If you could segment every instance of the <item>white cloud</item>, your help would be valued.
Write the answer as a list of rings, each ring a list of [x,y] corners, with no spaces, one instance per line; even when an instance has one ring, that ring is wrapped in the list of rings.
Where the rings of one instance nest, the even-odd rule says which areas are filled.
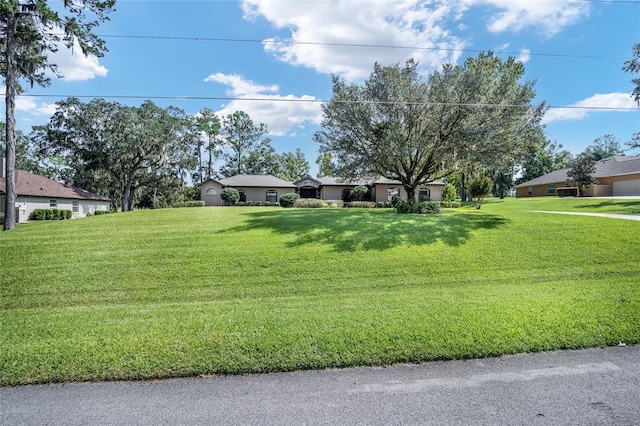
[[[15,99],[15,112],[24,112],[38,116],[50,116],[54,114],[57,108],[55,103],[46,103],[38,101],[37,97],[17,95]],[[0,93],[0,101],[4,108],[5,101],[5,92]],[[4,109],[2,107],[3,114],[0,120],[4,120]]]
[[[315,97],[307,95],[298,96],[290,95],[282,95],[278,93],[280,89],[277,85],[261,85],[245,79],[240,75],[229,75],[217,73],[204,78],[206,82],[216,82],[228,86],[227,94],[235,98],[221,110],[216,112],[218,116],[228,115],[240,110],[246,112],[255,123],[263,123],[267,124],[270,135],[279,136],[293,136],[297,130],[303,128],[307,123],[319,124],[322,117],[321,106]]]
[[[107,75],[108,71],[104,66],[100,65],[97,57],[91,55],[87,56],[84,55],[77,41],[72,49],[67,48],[62,42],[58,43],[58,51],[48,54],[49,62],[57,65],[58,69],[58,73],[62,75],[62,79],[68,81],[82,81],[92,79],[96,77],[103,77]]]
[[[498,33],[506,31],[518,31],[531,26],[541,28],[547,36],[551,37],[589,14],[590,7],[588,2],[577,0],[558,1],[504,0],[463,0],[464,4],[469,7],[481,5],[489,5],[499,9],[497,13],[490,18],[487,27],[491,32]]]
[[[543,123],[547,124],[555,121],[580,120],[586,118],[589,114],[600,111],[630,111],[637,110],[637,106],[631,97],[629,93],[614,92],[607,94],[596,94],[588,98],[562,108],[552,108],[546,112]]]
[[[531,55],[529,49],[524,48],[520,50],[520,53],[516,59],[518,61],[524,64],[525,63],[529,61]]]
[[[286,38],[272,38],[264,41],[264,49],[283,62],[297,66],[307,67],[322,73],[336,73],[351,81],[367,77],[371,73],[375,60],[384,65],[400,63],[411,57],[420,62],[423,67],[435,69],[445,62],[455,62],[466,45],[464,41],[452,35],[445,26],[460,19],[462,10],[459,2],[441,1],[426,2],[421,0],[370,0],[365,3],[349,0],[341,0],[308,2],[304,1],[292,2],[261,0],[244,0],[242,4],[246,19],[264,18],[277,28],[291,31]],[[387,48],[380,46],[403,46],[407,49]],[[362,45],[372,46],[363,50]]]

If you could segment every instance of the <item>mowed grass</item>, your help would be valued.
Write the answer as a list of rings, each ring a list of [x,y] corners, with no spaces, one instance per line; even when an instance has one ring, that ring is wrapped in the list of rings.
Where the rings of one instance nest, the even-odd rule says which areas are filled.
[[[339,209],[311,210],[256,207],[175,209],[130,212],[63,222],[31,223],[0,235],[0,385],[51,382],[156,378],[233,373],[251,373],[480,357],[535,351],[640,343],[640,222],[594,217],[543,214],[530,210],[566,210],[638,214],[640,200],[560,199],[490,200],[478,211],[468,205],[432,216],[398,215],[387,209]]]

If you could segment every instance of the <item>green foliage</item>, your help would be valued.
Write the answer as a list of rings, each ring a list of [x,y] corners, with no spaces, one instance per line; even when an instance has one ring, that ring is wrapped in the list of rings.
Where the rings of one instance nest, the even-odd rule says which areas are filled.
[[[316,177],[320,178],[326,176],[334,176],[336,167],[332,160],[332,153],[321,153],[316,160],[316,164],[320,167],[316,176]]]
[[[197,200],[195,201],[188,201],[177,203],[172,204],[172,207],[175,208],[196,207],[202,207],[206,206],[204,201]]]
[[[238,201],[240,197],[239,192],[234,188],[224,188],[221,192],[220,196],[223,201],[224,201],[225,205],[235,205]]]
[[[253,204],[253,202],[251,201],[246,201],[246,206],[252,206]]]
[[[271,206],[271,202],[269,201],[265,201],[264,205],[267,206]]]
[[[374,202],[364,201],[353,201],[349,203],[349,206],[353,208],[374,208],[378,205]]]
[[[461,204],[460,202],[456,201],[442,201],[441,204],[442,208],[459,208]]]
[[[448,183],[442,187],[442,201],[449,202],[455,201],[457,192],[456,188],[453,184],[449,183]]]
[[[328,207],[326,202],[324,200],[312,198],[301,198],[296,200],[293,207],[298,208],[323,208]]]
[[[529,141],[524,150],[518,164],[521,172],[519,177],[514,183],[519,184],[544,175],[550,172],[567,167],[567,166],[573,155],[560,144],[551,141],[547,139],[542,128],[537,127],[527,131],[529,137]]]
[[[476,209],[480,209],[483,201],[486,196],[490,193],[493,183],[489,177],[485,176],[479,176],[470,182],[469,185],[468,190],[474,200]]]
[[[342,200],[325,200],[325,202],[327,205],[327,207],[334,208],[343,208],[344,206],[344,201]]]
[[[299,194],[295,193],[285,193],[280,196],[280,206],[286,208],[293,207],[296,201],[300,198]]]
[[[406,201],[401,195],[397,194],[396,194],[392,196],[391,202],[390,202],[392,207],[395,208],[397,207],[398,203],[405,201]]]
[[[112,213],[108,210],[97,210],[95,211],[94,211],[93,215],[96,216],[104,215]]]
[[[633,75],[638,75],[638,77],[634,77],[631,81],[634,86],[633,91],[631,95],[634,100],[640,105],[640,43],[636,43],[632,48],[632,59],[625,61],[622,70],[630,73]]]
[[[593,160],[598,161],[602,159],[617,155],[624,155],[624,151],[621,146],[620,143],[614,135],[607,134],[594,140],[593,143],[586,148],[582,155],[591,157]]]
[[[72,215],[72,210],[50,209],[35,209],[30,213],[29,219],[38,221],[45,220],[66,220],[71,219]]]
[[[570,186],[572,185],[578,187],[579,195],[584,196],[585,188],[593,184],[597,184],[598,182],[593,175],[595,172],[595,162],[592,157],[585,155],[580,155],[572,163],[572,167],[567,173],[567,182]]]
[[[361,201],[364,199],[368,192],[368,188],[366,186],[362,185],[358,185],[353,188],[350,192],[350,196],[351,200],[357,201]]]
[[[4,214],[0,213],[0,225],[3,225],[4,223]]]
[[[262,206],[262,202],[261,201],[257,201],[253,204],[255,204],[255,206]]]

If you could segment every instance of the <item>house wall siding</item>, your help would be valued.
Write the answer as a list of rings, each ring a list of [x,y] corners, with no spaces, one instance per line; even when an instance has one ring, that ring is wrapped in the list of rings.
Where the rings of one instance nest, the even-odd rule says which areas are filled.
[[[222,190],[222,185],[217,182],[213,181],[208,181],[200,186],[200,199],[205,202],[205,206],[222,206],[222,201],[220,197],[220,194]],[[206,194],[209,189],[215,190],[215,194]]]
[[[81,218],[94,213],[98,210],[107,211],[110,209],[110,201],[92,200],[67,199],[63,198],[45,197],[17,196],[15,202],[16,208],[23,208],[25,211],[25,217],[28,218],[35,209],[47,209],[52,208],[50,205],[50,200],[56,200],[56,208],[60,210],[69,210],[73,211],[73,202],[78,201],[78,212],[73,214],[73,218]],[[2,200],[2,213],[4,213],[4,197],[0,197]]]

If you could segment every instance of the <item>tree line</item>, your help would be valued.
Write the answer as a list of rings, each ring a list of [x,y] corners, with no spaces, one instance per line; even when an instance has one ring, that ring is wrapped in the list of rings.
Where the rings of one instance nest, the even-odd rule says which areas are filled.
[[[241,174],[270,174],[292,182],[309,174],[310,168],[303,153],[298,149],[294,152],[276,153],[266,135],[269,131],[264,123],[255,124],[247,113],[239,111],[220,118],[208,108],[193,116],[176,107],[161,108],[149,100],[137,107],[99,99],[83,102],[74,97],[57,103],[57,109],[47,124],[35,126],[29,135],[16,131],[16,146],[17,156],[16,167],[54,179],[64,183],[110,197],[114,208],[129,211],[135,207],[158,208],[198,196],[197,190],[187,187],[189,181],[198,184],[209,179]]]

